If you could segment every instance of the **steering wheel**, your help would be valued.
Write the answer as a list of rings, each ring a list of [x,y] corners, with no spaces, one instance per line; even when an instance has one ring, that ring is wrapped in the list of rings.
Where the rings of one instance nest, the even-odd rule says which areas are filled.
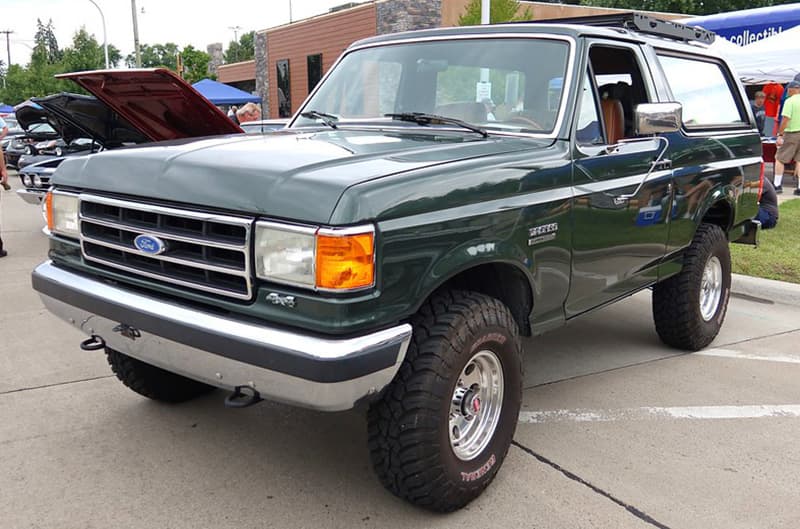
[[[534,120],[530,118],[520,115],[513,116],[507,117],[504,121],[511,123],[517,122],[529,125],[533,128],[539,130],[545,130],[542,126]]]

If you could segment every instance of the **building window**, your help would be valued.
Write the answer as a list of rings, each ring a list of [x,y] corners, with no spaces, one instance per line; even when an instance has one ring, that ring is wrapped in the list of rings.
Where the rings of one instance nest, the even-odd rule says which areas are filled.
[[[307,55],[308,87],[309,94],[315,87],[322,77],[322,54],[316,54],[314,55]]]
[[[290,82],[289,59],[283,59],[276,62],[277,72],[277,81],[278,107],[279,117],[283,118],[287,117],[291,117],[292,110],[290,90]]]

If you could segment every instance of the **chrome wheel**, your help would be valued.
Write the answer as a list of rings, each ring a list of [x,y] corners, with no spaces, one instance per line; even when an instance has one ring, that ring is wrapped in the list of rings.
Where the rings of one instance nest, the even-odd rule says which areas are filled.
[[[722,265],[717,256],[710,257],[705,266],[702,279],[699,299],[701,315],[704,321],[708,322],[713,318],[717,311],[722,293],[723,278]]]
[[[504,385],[502,366],[495,352],[483,349],[472,357],[459,375],[451,400],[449,420],[449,439],[454,453],[461,461],[469,461],[478,456],[491,441],[498,424],[502,408]]]

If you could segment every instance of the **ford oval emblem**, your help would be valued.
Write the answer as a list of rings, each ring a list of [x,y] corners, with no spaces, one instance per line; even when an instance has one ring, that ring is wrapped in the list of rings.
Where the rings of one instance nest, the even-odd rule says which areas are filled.
[[[141,252],[150,255],[158,255],[164,252],[167,248],[165,243],[159,238],[155,236],[146,234],[139,234],[134,240],[134,246]]]

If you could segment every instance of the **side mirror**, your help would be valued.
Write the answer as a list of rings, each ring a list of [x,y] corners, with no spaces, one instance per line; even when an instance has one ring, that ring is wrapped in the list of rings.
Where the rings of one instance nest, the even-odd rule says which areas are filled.
[[[665,102],[661,103],[649,103],[637,105],[634,112],[635,128],[635,133],[640,136],[651,135],[660,133],[673,132],[680,130],[682,123],[682,104],[674,102]]]

